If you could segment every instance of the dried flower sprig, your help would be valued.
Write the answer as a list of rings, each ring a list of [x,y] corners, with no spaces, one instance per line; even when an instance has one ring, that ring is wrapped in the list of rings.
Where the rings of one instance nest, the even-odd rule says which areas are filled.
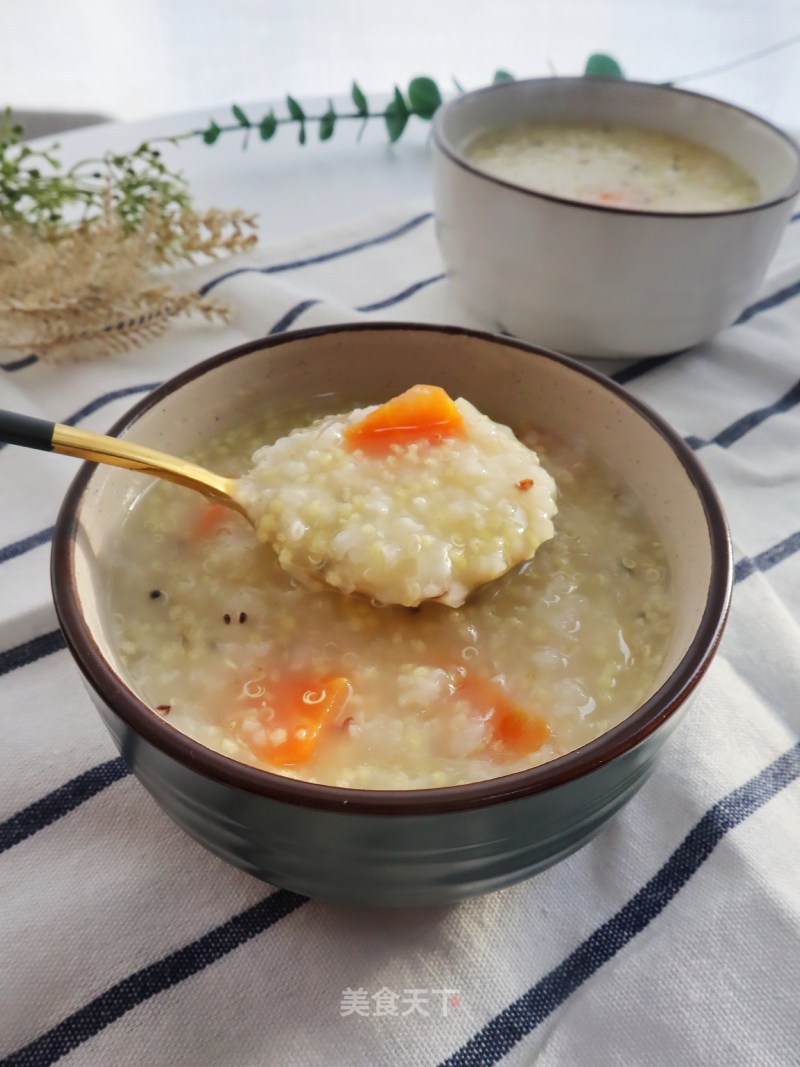
[[[159,275],[163,221],[156,211],[146,212],[136,230],[128,230],[108,198],[101,214],[60,233],[58,239],[46,239],[29,227],[6,228],[0,235],[0,322],[3,349],[35,354],[48,362],[84,360],[129,349],[159,336],[173,318],[196,311],[209,320],[224,320],[228,313],[222,304],[195,291],[178,292]],[[209,239],[203,232],[187,243],[201,251]],[[210,219],[212,231],[218,223]],[[211,238],[216,247],[220,239]]]
[[[173,318],[196,311],[208,319],[225,319],[225,306],[194,291],[177,291],[162,275],[167,266],[242,252],[256,242],[256,219],[245,211],[195,210],[184,177],[167,167],[158,148],[145,143],[128,155],[110,153],[99,159],[84,160],[65,171],[54,150],[39,150],[21,141],[22,129],[11,122],[7,113],[0,123],[0,348],[53,361],[87,359],[131,348],[160,335]]]

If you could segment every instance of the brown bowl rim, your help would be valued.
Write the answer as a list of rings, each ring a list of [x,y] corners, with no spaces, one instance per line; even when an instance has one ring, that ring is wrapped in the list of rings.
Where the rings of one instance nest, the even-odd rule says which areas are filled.
[[[596,77],[554,77],[523,79],[488,86],[465,93],[448,101],[438,109],[433,118],[433,140],[439,151],[454,163],[477,178],[536,199],[571,207],[606,213],[615,216],[640,216],[649,218],[680,219],[722,218],[762,211],[794,199],[800,191],[800,146],[788,133],[768,120],[747,109],[715,97],[670,85],[628,80]],[[533,190],[498,177],[471,164],[444,136],[443,127],[447,113],[460,107],[473,98],[488,94],[513,92],[515,86],[544,85],[554,83],[581,85],[587,83],[599,82],[632,88],[656,94],[671,93],[692,97],[711,105],[728,109],[751,119],[770,131],[789,146],[795,157],[794,176],[786,192],[778,196],[741,207],[699,212],[659,211],[592,203]]]
[[[323,810],[374,815],[412,816],[471,810],[544,792],[585,776],[641,744],[678,710],[704,675],[714,655],[726,623],[732,588],[732,548],[723,509],[710,479],[682,438],[654,410],[609,378],[571,358],[542,347],[495,334],[452,325],[382,322],[345,324],[299,330],[242,344],[202,361],[162,383],[117,420],[109,432],[115,436],[130,428],[143,414],[188,383],[222,365],[266,349],[300,342],[326,334],[398,331],[438,333],[451,337],[466,336],[517,349],[536,357],[555,361],[611,390],[658,432],[676,453],[702,502],[713,550],[708,596],[700,624],[685,655],[661,688],[617,726],[586,745],[545,764],[497,778],[461,785],[415,790],[365,790],[317,784],[289,778],[244,764],[210,749],[177,730],[139,699],[106,660],[82,618],[75,575],[73,547],[78,532],[84,493],[97,465],[85,462],[69,488],[58,515],[52,544],[51,579],[55,608],[68,647],[91,689],[101,698],[109,709],[138,735],[187,768],[226,785],[284,803]]]

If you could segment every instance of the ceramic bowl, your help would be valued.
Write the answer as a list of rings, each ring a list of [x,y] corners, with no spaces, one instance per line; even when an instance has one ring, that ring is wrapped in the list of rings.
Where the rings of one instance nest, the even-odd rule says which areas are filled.
[[[175,454],[189,454],[213,431],[224,433],[269,405],[282,405],[327,392],[380,401],[420,381],[440,384],[455,396],[465,396],[496,420],[578,435],[631,484],[656,524],[671,561],[676,619],[674,636],[650,698],[618,726],[586,746],[539,767],[487,781],[439,789],[370,792],[301,782],[244,765],[188,739],[142,702],[128,684],[112,637],[107,600],[107,565],[130,503],[149,483],[145,476],[107,467],[84,466],[71,487],[59,515],[53,545],[52,570],[55,603],[66,640],[102,718],[129,767],[164,810],[193,837],[225,860],[271,883],[329,901],[392,906],[444,903],[498,889],[533,875],[581,847],[629,800],[647,778],[714,654],[724,624],[730,596],[731,556],[726,524],[715,493],[690,449],[659,417],[612,382],[569,359],[527,345],[458,328],[384,324],[302,331],[245,345],[197,365],[154,391],[117,423],[112,432]]]
[[[678,351],[704,340],[734,322],[758,288],[789,217],[800,186],[800,155],[792,139],[760,118],[718,100],[673,88],[615,80],[550,78],[502,84],[457,97],[440,108],[434,119],[436,232],[444,265],[457,297],[484,317],[490,328],[576,355],[595,357],[646,357]],[[762,195],[756,204],[740,209],[698,214],[661,213],[589,204],[533,192],[488,175],[466,161],[464,148],[483,131],[535,120],[614,121],[659,129],[703,144],[732,158],[757,180]]]

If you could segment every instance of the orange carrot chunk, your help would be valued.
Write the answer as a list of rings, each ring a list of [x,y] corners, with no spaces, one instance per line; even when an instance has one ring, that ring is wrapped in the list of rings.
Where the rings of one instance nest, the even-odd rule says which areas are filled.
[[[191,540],[196,543],[209,540],[215,536],[223,526],[233,519],[233,513],[231,509],[221,504],[209,503],[203,509],[191,532]]]
[[[316,677],[291,673],[270,687],[266,702],[274,713],[264,720],[264,729],[267,735],[266,743],[251,746],[259,757],[277,766],[292,766],[305,763],[313,756],[327,729],[347,703],[353,689],[347,678],[334,676]]]
[[[351,446],[369,451],[387,451],[392,444],[404,445],[420,441],[437,442],[445,437],[460,434],[463,427],[463,417],[453,401],[440,386],[416,385],[370,412],[364,419],[347,427],[345,431],[345,438]]]
[[[484,678],[468,676],[458,688],[458,695],[467,699],[479,713],[482,720],[489,725],[491,732],[491,743],[498,743],[502,752],[509,758],[518,757],[537,751],[548,739],[551,732],[547,723],[542,717],[515,704],[501,688]]]

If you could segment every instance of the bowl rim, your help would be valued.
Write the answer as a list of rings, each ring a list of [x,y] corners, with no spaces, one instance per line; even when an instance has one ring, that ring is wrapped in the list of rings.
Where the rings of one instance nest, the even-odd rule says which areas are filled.
[[[138,698],[103,655],[82,615],[75,573],[73,548],[80,525],[80,514],[96,464],[84,463],[70,486],[57,516],[51,551],[51,585],[56,612],[68,647],[90,688],[127,727],[185,767],[222,784],[288,804],[321,810],[376,815],[411,816],[470,810],[545,792],[581,778],[635,748],[667,721],[687,699],[710,665],[725,627],[730,604],[733,566],[730,536],[721,503],[708,475],[679,434],[647,405],[611,379],[575,360],[542,347],[496,334],[458,326],[396,322],[341,324],[300,330],[247,342],[204,360],[171,377],[127,410],[108,431],[115,436],[132,427],[144,414],[185,385],[219,367],[258,352],[334,334],[398,331],[473,338],[556,362],[610,390],[664,438],[678,458],[701,501],[712,547],[708,592],[700,623],[681,661],[659,690],[615,727],[585,745],[545,764],[496,778],[461,785],[409,790],[353,789],[302,781],[247,765],[204,746],[176,729]]]
[[[590,76],[574,77],[551,76],[544,78],[523,79],[491,85],[464,93],[445,102],[433,116],[432,130],[434,144],[443,155],[471,175],[501,187],[544,201],[619,216],[641,216],[649,218],[682,219],[719,218],[744,215],[774,207],[794,199],[800,191],[800,147],[793,137],[776,125],[751,111],[722,99],[671,85]],[[619,87],[611,91],[631,91],[660,95],[666,93],[691,97],[711,106],[728,109],[756,122],[785,143],[795,156],[794,174],[785,192],[772,198],[741,207],[699,212],[649,210],[588,202],[534,190],[498,177],[472,164],[445,136],[443,126],[449,113],[469,104],[473,99],[490,94],[512,93],[520,87],[553,85],[553,83],[580,85],[596,83]]]

